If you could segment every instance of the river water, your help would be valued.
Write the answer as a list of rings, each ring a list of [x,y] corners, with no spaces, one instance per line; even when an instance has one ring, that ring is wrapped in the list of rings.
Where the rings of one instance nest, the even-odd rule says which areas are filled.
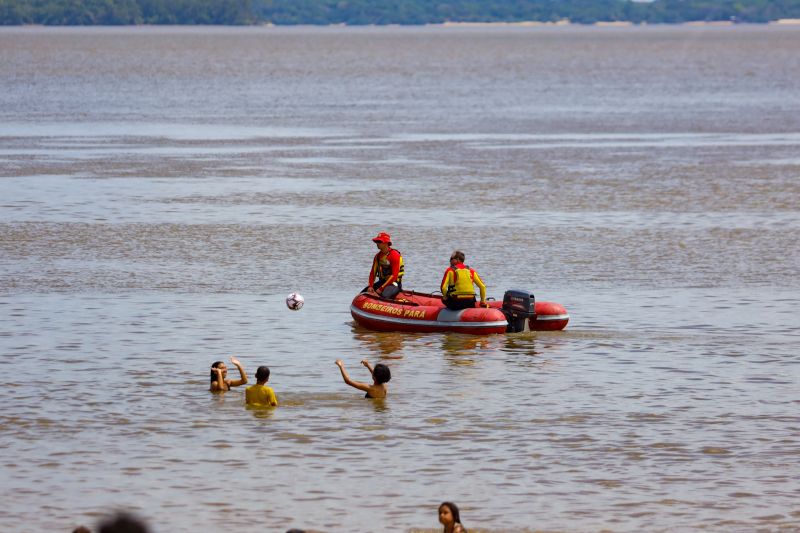
[[[445,499],[460,504],[464,524],[472,531],[800,531],[800,245],[800,27],[795,26],[655,27],[208,28],[1,28],[0,33],[0,346],[6,374],[0,394],[0,525],[19,532],[66,531],[122,508],[145,518],[155,532],[311,528],[329,532],[440,531],[435,508]],[[487,336],[376,333],[357,327],[348,313],[351,297],[365,285],[377,231],[388,231],[406,259],[405,287],[434,291],[453,248],[463,249],[496,299],[508,288],[524,288],[567,307],[572,318],[565,332]],[[265,364],[282,406],[265,412],[245,409],[242,387],[220,396],[207,392],[209,365],[238,356],[251,376]],[[360,359],[386,363],[393,373],[387,400],[373,403],[341,382],[334,359],[342,358],[354,379],[368,380]],[[287,311],[282,299],[293,290],[307,298],[300,312]]]

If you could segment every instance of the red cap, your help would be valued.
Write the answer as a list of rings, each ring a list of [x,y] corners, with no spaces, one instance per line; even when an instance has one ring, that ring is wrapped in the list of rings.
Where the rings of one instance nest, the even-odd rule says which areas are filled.
[[[391,245],[391,237],[388,233],[384,232],[380,232],[377,236],[373,238],[373,242],[382,242],[387,243]]]

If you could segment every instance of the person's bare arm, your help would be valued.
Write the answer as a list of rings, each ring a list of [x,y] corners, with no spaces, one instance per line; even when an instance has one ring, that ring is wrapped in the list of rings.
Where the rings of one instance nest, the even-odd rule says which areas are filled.
[[[352,387],[356,388],[365,392],[370,392],[370,385],[352,380],[351,380],[346,371],[344,367],[343,361],[340,359],[336,359],[335,363],[339,368],[344,382]]]
[[[367,368],[371,375],[373,374],[373,368],[367,360],[365,359],[366,360],[362,360],[361,363],[363,365]]]
[[[230,360],[232,364],[238,368],[240,375],[240,380],[230,381],[230,386],[238,386],[243,385],[248,383],[248,379],[245,371],[243,367],[240,362],[236,358],[232,356]]]

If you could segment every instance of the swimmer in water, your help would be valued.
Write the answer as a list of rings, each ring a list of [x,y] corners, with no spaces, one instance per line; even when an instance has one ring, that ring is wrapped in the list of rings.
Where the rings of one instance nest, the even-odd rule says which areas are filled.
[[[443,502],[439,507],[438,511],[439,517],[439,522],[444,526],[443,533],[467,533],[466,531],[460,522],[460,513],[458,508],[454,503],[448,502]]]
[[[370,372],[374,382],[370,384],[354,381],[350,379],[344,367],[344,362],[340,359],[336,359],[335,364],[339,367],[344,382],[352,387],[366,392],[365,398],[381,399],[386,397],[388,390],[387,384],[391,377],[391,373],[389,369],[386,365],[379,363],[373,368],[367,360],[360,361]]]
[[[231,357],[230,362],[237,367],[240,375],[240,379],[236,380],[227,379],[227,367],[223,361],[217,361],[212,364],[210,372],[210,392],[224,392],[230,390],[231,387],[247,384],[248,381],[246,373],[241,364],[235,357]]]
[[[247,405],[258,407],[271,407],[278,406],[278,401],[273,389],[265,384],[269,381],[270,373],[270,369],[265,366],[259,366],[255,374],[257,383],[247,388],[245,392],[246,400]]]

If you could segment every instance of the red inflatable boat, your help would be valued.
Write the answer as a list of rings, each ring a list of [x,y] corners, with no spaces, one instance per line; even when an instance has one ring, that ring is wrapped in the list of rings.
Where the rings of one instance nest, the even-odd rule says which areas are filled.
[[[506,292],[503,301],[489,301],[490,307],[477,307],[456,311],[447,309],[438,295],[408,291],[401,291],[394,300],[389,300],[365,293],[358,294],[351,303],[351,314],[357,323],[367,328],[380,331],[438,332],[457,332],[477,335],[509,332],[559,330],[564,329],[570,318],[564,306],[551,302],[535,302],[533,295],[526,291],[511,290]]]

